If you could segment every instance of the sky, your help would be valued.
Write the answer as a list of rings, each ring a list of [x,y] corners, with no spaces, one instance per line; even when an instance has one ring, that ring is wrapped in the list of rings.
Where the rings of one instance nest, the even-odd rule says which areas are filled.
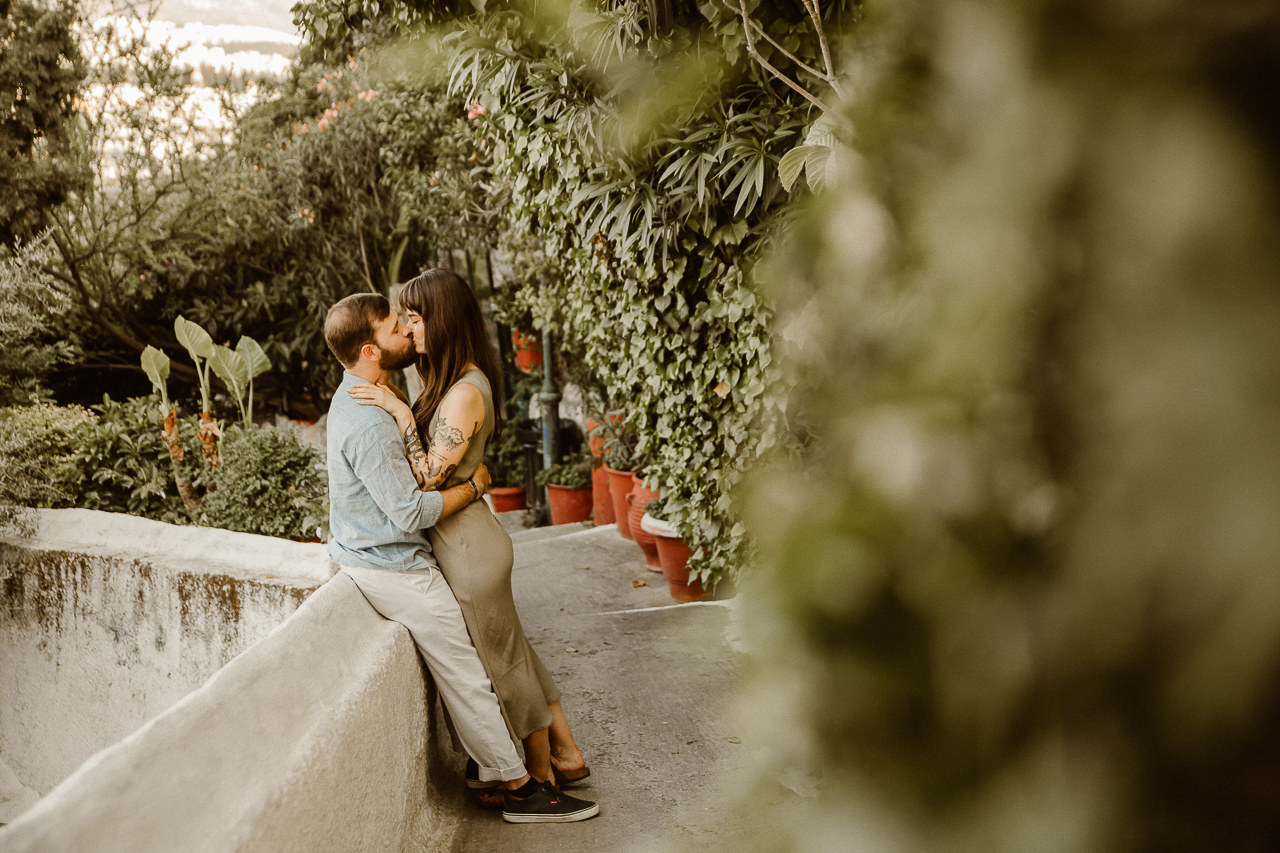
[[[294,0],[164,0],[149,26],[125,18],[116,21],[140,34],[144,31],[147,42],[153,45],[167,44],[175,53],[175,59],[193,68],[192,83],[180,108],[181,119],[193,127],[218,131],[227,127],[228,117],[221,107],[224,94],[214,90],[215,80],[206,81],[200,71],[202,66],[248,73],[252,78],[264,74],[283,75],[297,53],[301,39],[293,25],[290,8]],[[100,86],[86,91],[86,99],[119,98],[122,104],[132,103],[140,93],[131,83],[125,82],[108,93]],[[258,97],[258,88],[250,84],[249,89],[229,96],[243,108]],[[134,143],[126,131],[124,138],[108,144],[108,152]]]
[[[292,22],[291,6],[295,0],[164,0],[157,13],[153,27],[155,38],[167,38],[173,47],[187,46],[180,51],[180,58],[196,68],[203,62],[220,69],[282,73],[301,40]]]
[[[230,25],[266,27],[292,35],[297,35],[292,20],[291,8],[295,0],[163,0],[156,19],[178,24],[199,23],[209,25]]]

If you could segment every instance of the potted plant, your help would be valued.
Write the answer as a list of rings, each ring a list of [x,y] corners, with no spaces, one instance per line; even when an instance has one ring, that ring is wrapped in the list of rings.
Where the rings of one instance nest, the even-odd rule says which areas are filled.
[[[674,600],[680,603],[702,600],[708,595],[699,581],[690,582],[687,561],[694,551],[665,518],[665,505],[660,498],[649,503],[640,521],[640,527],[654,537],[662,572],[668,583],[669,592]]]
[[[486,464],[490,473],[492,484],[488,491],[494,513],[522,510],[526,509],[527,503],[524,487],[520,485],[525,475],[525,453],[515,434],[511,421],[504,421],[497,437],[490,445]]]
[[[594,522],[597,526],[612,524],[617,520],[610,488],[608,471],[604,461],[604,426],[606,416],[602,415],[600,419],[589,415],[586,422],[588,432],[589,446],[592,457],[592,499],[593,507],[592,514]]]
[[[641,477],[634,473],[631,478],[632,488],[627,497],[629,509],[629,526],[634,540],[644,553],[645,557],[646,567],[655,572],[662,571],[655,540],[652,534],[643,529],[640,522],[645,512],[645,507],[658,497],[659,493],[646,487]]]
[[[626,499],[633,487],[632,476],[640,467],[635,448],[636,436],[627,426],[624,414],[620,409],[606,413],[605,422],[595,427],[602,440],[602,451],[604,455],[604,469],[609,479],[609,487],[619,534],[626,539],[633,539],[629,518],[630,507]]]
[[[552,466],[538,473],[537,483],[547,487],[549,507],[553,526],[590,520],[592,507],[591,476],[591,456],[585,453],[575,453],[566,458],[564,462]]]
[[[532,374],[541,367],[543,362],[542,342],[537,333],[525,333],[512,329],[511,336],[515,364],[520,371],[526,374]]]

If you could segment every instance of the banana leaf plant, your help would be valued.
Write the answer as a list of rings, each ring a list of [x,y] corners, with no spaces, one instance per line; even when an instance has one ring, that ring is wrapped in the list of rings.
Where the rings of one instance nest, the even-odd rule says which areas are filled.
[[[209,362],[215,374],[222,380],[234,397],[238,407],[243,425],[247,428],[253,423],[253,378],[271,368],[271,363],[258,343],[247,336],[242,336],[234,350],[224,346],[214,346]]]
[[[156,347],[148,346],[144,351],[141,358],[142,368],[152,383],[154,389],[161,397],[162,438],[169,453],[179,495],[187,512],[193,516],[201,501],[190,479],[183,469],[185,454],[180,437],[175,408],[171,407],[167,392],[167,382],[170,372],[170,358]]]
[[[212,410],[209,377],[211,362],[216,354],[216,346],[207,331],[197,324],[180,316],[175,319],[175,334],[178,340],[187,350],[195,365],[200,386],[202,411],[199,416],[199,426],[197,435],[201,443],[204,462],[210,467],[218,467],[221,463],[218,445],[218,440],[222,434]]]

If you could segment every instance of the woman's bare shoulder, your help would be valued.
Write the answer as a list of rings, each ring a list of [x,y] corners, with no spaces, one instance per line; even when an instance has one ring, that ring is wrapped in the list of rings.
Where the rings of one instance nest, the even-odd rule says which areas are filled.
[[[464,418],[483,421],[485,412],[484,398],[480,390],[470,383],[459,382],[449,389],[440,403],[439,410],[441,417],[456,418]]]

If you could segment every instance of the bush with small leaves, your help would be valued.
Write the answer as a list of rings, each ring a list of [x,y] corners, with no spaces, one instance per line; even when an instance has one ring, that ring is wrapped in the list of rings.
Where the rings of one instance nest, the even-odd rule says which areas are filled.
[[[103,402],[92,407],[98,417],[79,426],[75,433],[67,463],[58,471],[58,483],[64,495],[49,506],[71,506],[136,515],[176,524],[192,523],[178,495],[172,464],[161,436],[160,403],[156,395],[117,402],[104,395]],[[200,464],[195,417],[178,418],[178,427],[186,455],[184,470],[196,486],[203,484],[204,470]]]
[[[50,404],[0,409],[0,529],[27,532],[24,508],[56,505],[70,497],[67,479],[74,436],[78,428],[94,423],[95,418],[89,411],[77,406],[61,408]]]
[[[222,465],[211,471],[209,488],[196,514],[196,522],[201,525],[285,538],[308,540],[314,536],[316,528],[327,521],[326,484],[318,452],[291,431],[269,428],[252,428],[247,430],[232,426],[222,440]]]

